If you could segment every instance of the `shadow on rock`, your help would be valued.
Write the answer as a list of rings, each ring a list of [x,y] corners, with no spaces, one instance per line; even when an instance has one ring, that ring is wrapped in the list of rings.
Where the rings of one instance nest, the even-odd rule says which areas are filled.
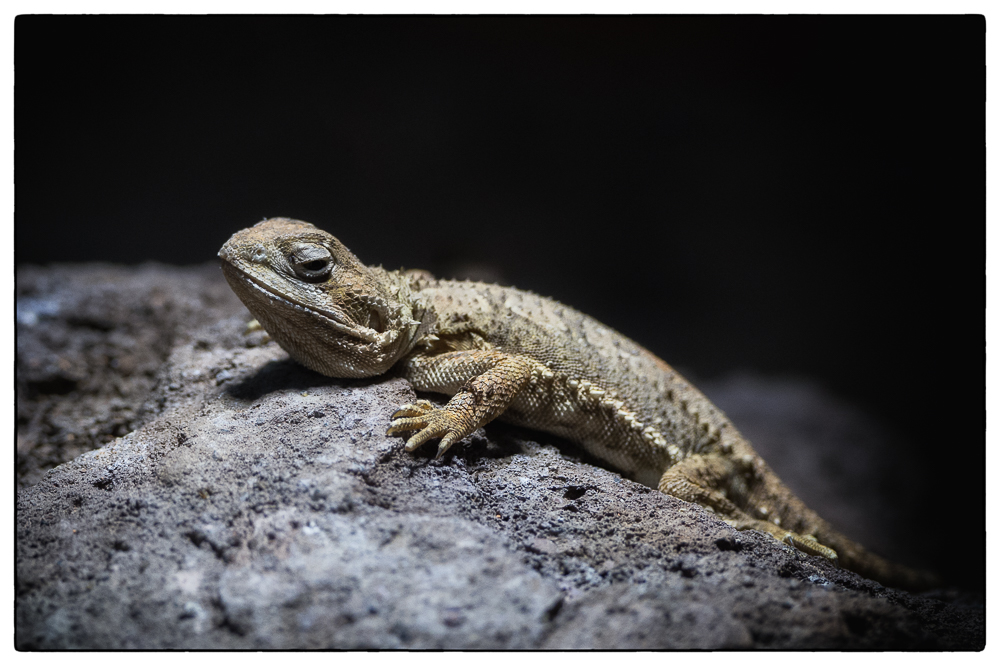
[[[371,380],[349,380],[326,377],[301,365],[290,359],[284,359],[269,362],[261,366],[259,370],[246,378],[227,387],[226,391],[231,397],[241,400],[251,401],[256,400],[270,393],[286,390],[303,390],[324,386],[363,386],[369,384]]]

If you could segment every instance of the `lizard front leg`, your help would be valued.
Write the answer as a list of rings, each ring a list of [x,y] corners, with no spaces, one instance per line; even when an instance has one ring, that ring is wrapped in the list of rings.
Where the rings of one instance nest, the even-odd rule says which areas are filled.
[[[417,430],[406,443],[405,449],[411,452],[432,438],[441,437],[437,457],[441,456],[455,443],[503,413],[520,391],[529,384],[537,362],[520,356],[506,354],[493,350],[470,350],[431,355],[416,355],[403,363],[403,374],[417,390],[440,392],[453,395],[447,404],[440,408],[425,400],[403,406],[394,414],[387,434]]]

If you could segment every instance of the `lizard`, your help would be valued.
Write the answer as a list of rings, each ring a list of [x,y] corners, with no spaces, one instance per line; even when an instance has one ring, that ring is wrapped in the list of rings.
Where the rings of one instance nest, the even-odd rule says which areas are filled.
[[[401,406],[392,416],[386,434],[411,433],[403,448],[410,453],[432,439],[439,439],[437,457],[493,419],[554,434],[578,445],[625,476],[674,497],[702,506],[738,530],[760,530],[808,555],[817,556],[890,586],[921,590],[938,584],[937,575],[892,563],[841,534],[800,500],[777,476],[717,406],[665,362],[630,339],[575,309],[525,290],[478,282],[437,279],[422,270],[391,270],[364,264],[335,237],[307,222],[272,217],[234,234],[218,252],[227,282],[267,334],[300,364],[329,377],[360,378],[398,372],[418,391],[450,395],[443,407],[425,399]]]

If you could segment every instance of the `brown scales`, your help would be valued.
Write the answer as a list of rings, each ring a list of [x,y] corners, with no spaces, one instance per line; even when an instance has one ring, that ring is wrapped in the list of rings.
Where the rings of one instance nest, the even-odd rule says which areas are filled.
[[[443,408],[425,400],[403,406],[394,414],[388,433],[413,432],[404,448],[411,452],[429,440],[440,438],[437,456],[494,418],[556,434],[576,443],[630,477],[673,496],[707,507],[737,529],[758,529],[809,554],[830,558],[847,568],[890,585],[915,589],[936,585],[935,576],[886,561],[838,533],[787,488],[718,409],[667,364],[632,341],[586,315],[550,299],[516,289],[480,283],[436,280],[424,271],[392,271],[365,266],[334,237],[308,223],[277,217],[236,233],[219,252],[228,283],[269,334],[296,360],[328,377],[360,377],[380,375],[394,367],[418,389],[452,396]]]

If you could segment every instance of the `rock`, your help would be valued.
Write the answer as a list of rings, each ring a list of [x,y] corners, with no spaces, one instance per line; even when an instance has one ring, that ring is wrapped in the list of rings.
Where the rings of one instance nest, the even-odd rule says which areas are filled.
[[[197,344],[218,345],[218,333],[212,326],[230,318],[244,320],[246,311],[219,277],[218,265],[179,268],[150,263],[131,268],[101,264],[19,267],[17,274],[17,474],[19,487],[36,483],[46,470],[138,428],[156,413],[156,405],[147,403],[153,396],[158,374],[175,345],[189,340],[196,329],[204,332]]]
[[[893,590],[799,553],[758,532],[737,532],[701,508],[651,490],[581,457],[568,443],[534,432],[493,423],[435,462],[433,447],[408,455],[385,431],[392,411],[417,397],[402,379],[334,380],[295,365],[278,347],[241,335],[248,317],[220,287],[221,275],[201,269],[172,269],[158,281],[168,303],[196,294],[221,294],[176,316],[118,317],[113,310],[128,302],[129,269],[117,269],[120,278],[106,296],[111,314],[90,302],[117,350],[156,332],[155,363],[145,391],[91,400],[90,422],[113,411],[112,400],[136,414],[131,431],[50,470],[35,483],[29,474],[17,496],[16,645],[19,649],[204,649],[208,648],[469,649],[657,649],[661,648],[904,649],[975,650],[985,646],[982,598],[949,589],[918,596]],[[35,302],[19,332],[18,367],[48,367],[45,325],[64,326],[63,306],[46,309]],[[83,391],[93,373],[115,374],[82,351],[65,397]],[[37,269],[36,280],[60,270],[60,302],[71,302],[67,290],[93,267]],[[27,377],[18,402],[39,414],[46,385]],[[36,289],[31,298],[53,301],[52,290]],[[86,349],[111,343],[97,335]],[[75,344],[67,327],[63,345]]]

